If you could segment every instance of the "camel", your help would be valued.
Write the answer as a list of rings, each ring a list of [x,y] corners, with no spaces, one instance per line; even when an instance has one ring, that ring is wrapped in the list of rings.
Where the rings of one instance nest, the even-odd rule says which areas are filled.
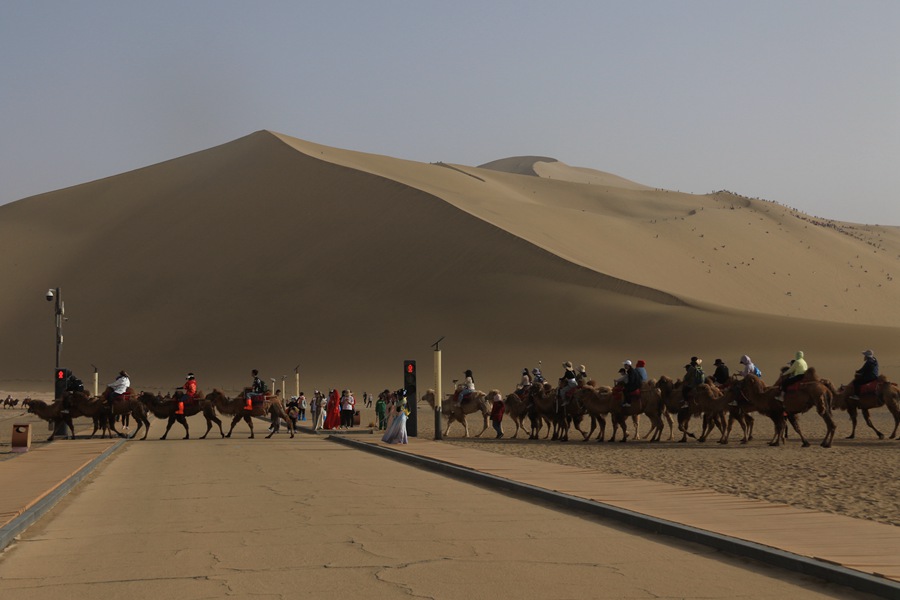
[[[138,397],[139,401],[143,403],[147,410],[157,418],[167,420],[166,430],[159,440],[165,440],[172,426],[176,421],[180,422],[185,429],[185,435],[183,439],[189,439],[189,428],[185,418],[202,412],[207,424],[207,431],[198,439],[205,439],[210,431],[214,422],[219,426],[221,438],[225,437],[221,420],[217,417],[214,406],[205,399],[204,395],[198,390],[194,399],[184,401],[183,414],[177,414],[179,400],[143,391]]]
[[[243,420],[248,424],[251,433],[248,439],[255,439],[252,417],[260,417],[268,415],[274,424],[276,418],[283,419],[286,423],[292,439],[295,433],[292,422],[285,411],[280,395],[266,395],[263,402],[252,402],[252,409],[247,409],[244,394],[232,399],[225,396],[220,390],[214,389],[212,393],[208,394],[205,398],[215,409],[224,414],[233,416],[231,427],[225,437],[230,438],[234,428],[239,421]],[[274,427],[266,438],[271,438],[274,433]]]
[[[895,426],[889,438],[895,440],[900,424],[900,391],[895,383],[890,382],[885,376],[881,374],[871,392],[867,386],[858,397],[854,396],[852,384],[842,385],[836,390],[830,386],[833,396],[832,409],[846,410],[851,419],[852,431],[846,439],[854,439],[857,426],[857,410],[861,411],[866,423],[876,434],[879,439],[884,439],[884,435],[873,425],[869,415],[870,410],[886,406],[894,418]]]
[[[507,395],[506,399],[504,403],[505,407],[505,415],[511,419],[515,425],[516,429],[512,439],[516,439],[520,429],[525,430],[524,420],[528,413],[528,407],[527,397],[524,399],[516,393],[512,393]]]
[[[600,431],[597,438],[597,442],[603,442],[605,437],[605,420],[604,415],[610,414],[613,425],[613,430],[609,441],[615,441],[618,428],[621,427],[623,433],[620,442],[626,442],[628,438],[627,427],[627,420],[630,416],[635,423],[635,438],[638,438],[636,417],[645,413],[651,421],[651,428],[647,435],[653,442],[659,441],[663,430],[661,394],[656,388],[645,384],[642,388],[640,398],[631,401],[630,406],[626,407],[622,405],[624,399],[611,388],[606,386],[597,387],[589,385],[579,389],[575,394],[578,401],[592,418],[592,426],[588,436],[592,435],[595,422],[600,422]]]
[[[441,405],[441,412],[448,422],[442,436],[447,436],[451,425],[455,421],[460,422],[465,428],[464,437],[469,438],[469,430],[466,419],[466,415],[481,412],[483,419],[483,429],[474,437],[480,437],[487,430],[490,413],[490,408],[485,393],[477,390],[466,396],[461,404],[452,400],[453,395],[449,393]],[[422,397],[434,411],[435,405],[435,393],[433,389],[428,389]]]
[[[574,392],[568,403],[560,402],[557,395],[557,388],[552,388],[548,382],[535,382],[529,390],[529,396],[530,404],[529,417],[532,423],[532,429],[529,439],[537,439],[543,422],[553,423],[553,440],[568,441],[568,429],[571,422],[582,435],[585,441],[589,438],[591,432],[586,432],[581,429],[580,424],[585,413],[584,407],[578,403]]]
[[[64,423],[68,428],[65,434],[67,440],[69,438],[68,431],[72,432],[74,438],[74,430],[73,417],[71,412],[63,412],[64,408],[61,401],[56,401],[50,404],[42,400],[35,400],[29,401],[27,412],[35,415],[39,418],[48,422],[49,427],[51,434],[46,441],[50,442],[54,440],[59,428],[59,425]]]
[[[700,384],[695,390],[691,402],[693,407],[704,415],[701,435],[697,438],[699,442],[704,442],[712,432],[714,427],[718,428],[721,434],[717,444],[727,444],[729,431],[726,425],[724,414],[733,410],[729,403],[731,396],[710,379],[707,383]]]
[[[66,392],[63,396],[63,402],[68,401],[77,414],[93,418],[110,412],[109,397],[111,389],[107,388],[100,398],[92,398],[86,391]],[[132,388],[128,388],[124,395],[112,403],[112,416],[130,414],[139,424],[129,439],[134,439],[143,426],[146,430],[141,440],[145,440],[149,432],[150,423],[144,405],[137,399],[137,395]],[[114,419],[109,419],[109,427],[118,437],[130,437],[116,430]]]
[[[831,446],[836,427],[831,414],[831,405],[832,393],[828,386],[818,378],[815,369],[810,367],[801,382],[793,386],[783,395],[784,401],[779,403],[778,398],[781,393],[780,380],[772,387],[765,387],[761,380],[753,375],[746,375],[739,385],[740,394],[751,410],[757,410],[773,420],[775,433],[769,446],[777,446],[784,442],[786,436],[785,417],[799,436],[803,447],[811,445],[800,429],[797,416],[814,407],[825,423],[827,432],[820,446],[827,448]]]
[[[688,437],[697,439],[694,434],[689,432],[688,428],[690,420],[694,411],[694,406],[691,401],[692,397],[688,397],[688,407],[682,407],[683,396],[682,391],[683,382],[680,380],[674,380],[664,375],[656,382],[656,387],[660,392],[662,400],[666,413],[675,415],[678,429],[682,433],[682,437],[677,443],[686,443]]]

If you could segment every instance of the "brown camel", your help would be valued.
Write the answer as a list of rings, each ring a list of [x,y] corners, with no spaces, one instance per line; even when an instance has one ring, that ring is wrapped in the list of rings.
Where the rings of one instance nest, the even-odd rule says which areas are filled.
[[[180,422],[185,429],[185,435],[183,439],[189,439],[189,429],[186,418],[202,412],[207,424],[207,431],[198,439],[205,439],[210,431],[214,422],[219,426],[221,438],[225,437],[222,427],[222,421],[217,417],[214,406],[204,396],[199,390],[193,399],[185,400],[182,414],[177,414],[180,399],[165,397],[147,392],[142,392],[138,398],[144,405],[149,412],[159,419],[167,420],[166,429],[160,440],[165,440],[172,426],[176,421]]]
[[[528,413],[527,389],[525,399],[517,393],[508,394],[504,403],[505,412],[504,413],[515,425],[516,429],[512,439],[516,439],[520,430],[525,430],[524,420]]]
[[[255,439],[252,417],[269,416],[274,424],[276,418],[283,419],[286,423],[292,439],[295,433],[293,425],[284,408],[281,398],[278,394],[272,395],[266,395],[263,402],[253,401],[251,410],[246,408],[246,400],[243,394],[233,399],[226,397],[220,390],[214,389],[212,393],[208,394],[205,399],[217,410],[223,414],[233,415],[231,426],[225,437],[230,438],[234,428],[239,421],[243,420],[248,424],[251,433],[248,439]],[[274,427],[266,438],[271,438],[274,433]]]
[[[721,434],[717,443],[726,445],[728,433],[725,417],[732,407],[729,406],[730,397],[725,390],[710,380],[705,383],[701,384],[695,389],[691,402],[693,407],[703,415],[703,419],[701,435],[697,438],[699,442],[704,442],[712,432],[714,428],[718,428]]]
[[[582,430],[580,426],[586,409],[575,399],[575,393],[566,401],[560,401],[557,394],[557,388],[552,388],[549,382],[535,382],[529,390],[529,396],[530,406],[529,415],[532,425],[532,429],[529,439],[537,439],[543,422],[552,423],[553,427],[552,439],[558,441],[568,441],[568,430],[572,423],[581,434],[585,442],[591,434]]]
[[[689,396],[687,406],[683,406],[683,398],[682,390],[683,382],[680,380],[674,380],[664,375],[656,382],[656,387],[660,391],[661,397],[665,410],[668,414],[675,415],[678,429],[682,434],[682,438],[677,443],[686,443],[688,437],[695,438],[697,437],[688,430],[691,418],[696,412],[699,416],[700,412],[692,401],[692,396]]]
[[[836,427],[831,414],[831,405],[832,393],[828,386],[817,377],[815,369],[811,367],[807,371],[802,381],[783,394],[783,402],[777,400],[781,394],[780,380],[772,387],[765,387],[760,379],[752,375],[748,375],[742,380],[739,388],[743,398],[751,408],[759,411],[773,420],[775,433],[769,446],[777,446],[784,442],[786,434],[785,419],[789,422],[800,437],[803,448],[811,445],[800,429],[797,416],[814,407],[825,423],[827,432],[821,444],[825,449],[831,446]]]
[[[35,400],[29,401],[27,412],[35,415],[39,418],[48,422],[49,428],[52,433],[46,441],[50,442],[54,440],[61,424],[65,424],[68,428],[65,433],[66,439],[69,439],[68,431],[72,432],[74,438],[74,432],[73,415],[69,412],[62,412],[65,410],[61,401],[56,401],[49,404],[42,400]]]
[[[141,440],[145,440],[149,432],[150,425],[146,409],[142,403],[137,399],[137,395],[133,389],[129,387],[123,395],[112,403],[112,416],[121,415],[131,415],[139,424],[129,439],[134,439],[143,426],[146,430]],[[107,388],[100,398],[93,398],[86,391],[66,392],[63,396],[63,401],[69,400],[74,411],[81,415],[93,418],[100,417],[103,413],[110,414],[110,406],[109,401],[111,389]],[[130,437],[116,430],[115,420],[111,418],[108,423],[110,428],[118,437]]]
[[[455,421],[461,423],[465,429],[464,437],[469,438],[469,430],[466,419],[466,415],[481,412],[483,419],[483,429],[474,437],[480,437],[488,427],[488,421],[490,414],[490,407],[487,401],[485,393],[477,390],[465,396],[461,404],[453,400],[454,394],[448,394],[441,404],[441,412],[447,423],[443,436],[447,436],[451,425]],[[435,405],[435,394],[433,389],[428,389],[422,397],[434,411]]]
[[[599,422],[600,430],[597,438],[597,442],[603,442],[605,437],[605,420],[604,415],[610,415],[613,423],[613,430],[609,441],[615,441],[618,428],[621,427],[623,434],[620,442],[626,442],[628,438],[627,427],[627,421],[630,416],[635,423],[635,438],[638,439],[636,417],[642,414],[647,415],[651,422],[651,428],[647,435],[651,441],[655,442],[660,440],[663,429],[662,416],[662,399],[658,389],[645,384],[642,388],[640,397],[631,401],[628,407],[623,406],[623,398],[611,388],[606,386],[586,386],[576,391],[576,398],[592,418],[592,426],[588,436],[593,433],[595,422]]]
[[[852,430],[847,439],[854,439],[857,426],[857,410],[861,411],[866,423],[876,434],[879,439],[884,439],[884,435],[874,426],[870,418],[869,411],[884,406],[890,411],[895,421],[895,425],[889,439],[895,439],[900,425],[900,391],[896,385],[890,381],[882,374],[878,379],[874,391],[868,393],[864,392],[854,397],[852,385],[842,386],[837,390],[832,390],[834,394],[832,409],[846,410],[851,419]]]

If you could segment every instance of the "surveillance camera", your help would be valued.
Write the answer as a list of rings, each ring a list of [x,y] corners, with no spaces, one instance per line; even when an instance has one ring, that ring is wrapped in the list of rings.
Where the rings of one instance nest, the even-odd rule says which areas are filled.
[[[53,301],[54,297],[54,292],[52,289],[48,289],[48,290],[45,296],[47,301]]]

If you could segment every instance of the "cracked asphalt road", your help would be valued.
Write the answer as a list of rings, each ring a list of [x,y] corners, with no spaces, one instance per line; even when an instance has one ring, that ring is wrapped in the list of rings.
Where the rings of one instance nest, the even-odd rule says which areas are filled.
[[[238,439],[132,442],[112,457],[0,556],[0,595],[4,600],[113,597],[118,598],[323,598],[348,599],[435,598],[457,600],[512,598],[672,599],[869,598],[863,594],[662,537],[652,536],[512,497],[310,436],[247,440],[238,429]]]

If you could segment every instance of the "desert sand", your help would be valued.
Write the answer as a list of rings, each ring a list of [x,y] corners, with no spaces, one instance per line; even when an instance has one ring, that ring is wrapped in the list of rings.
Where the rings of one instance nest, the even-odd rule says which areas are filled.
[[[868,347],[874,350],[886,375],[900,379],[900,288],[894,278],[900,270],[900,228],[837,222],[799,212],[782,204],[723,191],[700,195],[665,190],[543,156],[510,157],[477,167],[440,162],[424,163],[328,147],[269,131],[260,131],[224,145],[123,174],[0,206],[0,236],[6,243],[0,259],[0,387],[17,395],[50,393],[55,351],[53,305],[42,299],[47,288],[61,288],[66,307],[61,362],[89,384],[96,364],[102,386],[124,367],[138,389],[166,392],[181,384],[187,371],[196,372],[201,389],[219,388],[233,394],[249,382],[252,367],[292,395],[296,368],[302,390],[351,388],[357,395],[402,386],[402,360],[418,360],[419,393],[434,385],[432,344],[441,337],[444,391],[470,367],[480,389],[513,390],[522,368],[539,365],[552,381],[566,359],[585,366],[596,381],[608,384],[624,359],[646,359],[651,377],[680,375],[689,356],[701,356],[708,368],[716,357],[735,367],[741,354],[750,354],[770,381],[799,348],[824,377],[848,383]],[[839,413],[835,449],[767,448],[772,426],[762,420],[751,446],[619,444],[476,441],[488,449],[784,501],[897,524],[896,441],[876,441],[863,424],[856,440],[841,440],[850,431],[847,416]],[[810,413],[801,420],[812,439],[821,438],[819,418]],[[892,429],[882,408],[880,429]]]

